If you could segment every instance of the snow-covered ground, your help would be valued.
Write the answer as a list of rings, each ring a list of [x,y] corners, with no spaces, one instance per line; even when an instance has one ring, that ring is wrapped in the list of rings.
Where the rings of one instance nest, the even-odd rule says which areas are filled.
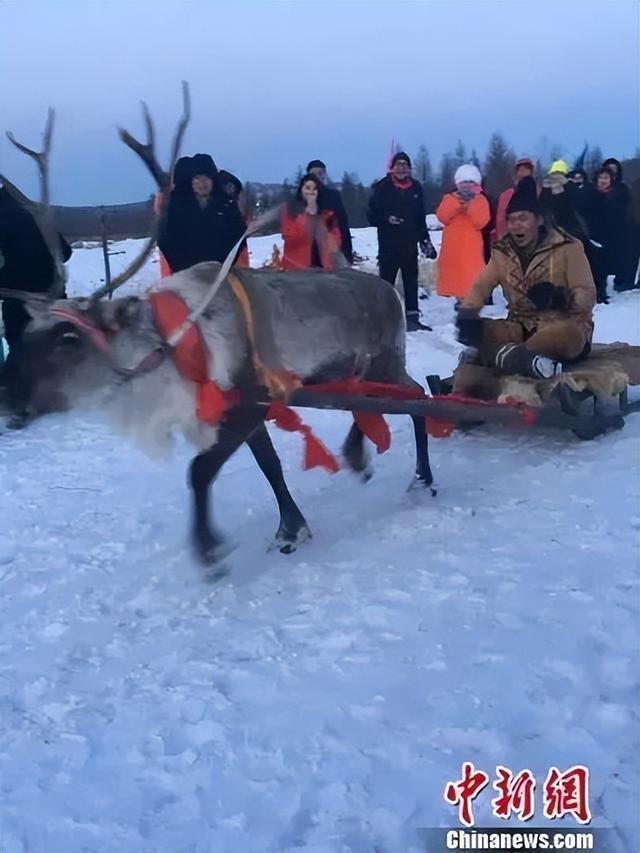
[[[459,778],[463,760],[494,775],[496,765],[534,771],[540,792],[548,769],[583,764],[590,768],[592,826],[613,827],[619,851],[640,850],[638,747],[639,631],[640,415],[629,416],[625,430],[586,443],[560,433],[475,431],[432,442],[432,461],[440,492],[436,498],[407,495],[414,453],[409,418],[390,418],[393,442],[366,487],[349,473],[302,472],[299,437],[271,430],[292,490],[313,530],[314,539],[291,557],[265,551],[277,521],[275,503],[248,450],[238,452],[215,483],[214,502],[220,526],[240,542],[229,560],[231,575],[214,585],[206,583],[189,550],[186,472],[191,450],[179,443],[170,463],[156,464],[112,437],[100,421],[71,413],[46,418],[0,439],[3,535],[0,544],[0,844],[1,853],[217,853],[418,851],[420,827],[455,827],[457,812],[442,799],[445,783]],[[433,296],[420,305],[434,332],[409,335],[409,364],[415,377],[450,372],[458,354],[451,301]],[[639,343],[639,291],[596,308],[596,340]],[[70,263],[70,292],[88,292],[100,282],[101,250],[77,249]],[[332,450],[338,452],[351,418],[342,413],[304,411],[305,419]],[[371,228],[355,232],[355,250],[375,264],[375,238]],[[473,802],[477,825],[493,824],[490,787]],[[269,258],[275,237],[251,242],[254,266]],[[158,275],[151,263],[127,290],[144,290]],[[131,242],[114,247],[114,270],[139,246]],[[539,798],[534,824],[544,825]]]

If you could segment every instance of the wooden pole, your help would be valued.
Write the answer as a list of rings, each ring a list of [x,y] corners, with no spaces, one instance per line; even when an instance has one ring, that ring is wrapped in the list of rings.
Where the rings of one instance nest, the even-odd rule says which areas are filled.
[[[101,214],[102,236],[102,246],[105,271],[105,288],[110,288],[111,282],[111,275],[108,245],[108,236],[106,216],[105,214],[104,207],[101,207]],[[112,299],[112,290],[109,293],[109,298]]]

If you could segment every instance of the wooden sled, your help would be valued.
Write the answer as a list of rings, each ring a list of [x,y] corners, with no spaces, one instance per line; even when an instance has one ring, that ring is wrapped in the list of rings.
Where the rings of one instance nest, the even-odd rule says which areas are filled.
[[[501,375],[497,370],[469,364],[461,364],[454,374],[453,383],[434,375],[428,376],[426,380],[432,395],[412,399],[385,395],[383,387],[374,394],[336,391],[329,392],[309,386],[293,391],[287,398],[287,404],[296,407],[317,408],[371,412],[382,414],[405,414],[426,418],[429,434],[445,438],[456,426],[465,429],[483,424],[517,427],[536,427],[569,430],[582,440],[592,439],[608,431],[624,428],[627,414],[640,410],[640,400],[629,402],[628,386],[640,385],[640,347],[617,343],[608,345],[596,345],[588,358],[566,368],[565,372],[552,379],[538,380]]]

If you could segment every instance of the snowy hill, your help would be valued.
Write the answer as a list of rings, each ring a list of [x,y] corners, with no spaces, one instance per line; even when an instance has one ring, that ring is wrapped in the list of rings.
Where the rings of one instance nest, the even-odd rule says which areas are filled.
[[[592,826],[613,827],[619,851],[638,850],[638,552],[640,521],[640,415],[630,416],[624,430],[587,443],[559,433],[477,431],[431,442],[431,455],[439,491],[437,498],[408,496],[413,457],[410,419],[391,416],[392,448],[375,460],[375,477],[365,486],[349,473],[302,472],[299,437],[270,428],[290,486],[313,530],[314,540],[289,557],[265,551],[277,523],[275,503],[249,452],[243,448],[224,469],[213,490],[217,522],[240,543],[229,559],[232,574],[215,585],[205,583],[188,545],[187,447],[179,443],[172,461],[157,465],[111,436],[100,421],[71,413],[49,417],[0,439],[3,535],[0,541],[0,787],[0,849],[5,853],[153,853],[217,853],[418,851],[417,828],[457,826],[456,810],[443,800],[445,783],[459,778],[463,760],[494,774],[496,765],[534,771],[540,791],[548,770],[582,764],[590,768]],[[410,370],[421,383],[427,373],[450,374],[458,355],[451,302],[433,295],[420,306],[435,331],[408,336]],[[638,291],[596,308],[596,340],[640,342]],[[103,264],[100,249],[78,249],[70,262],[70,293],[88,292],[99,283]],[[305,411],[304,418],[332,450],[338,452],[351,419],[343,413]],[[374,229],[354,232],[354,249],[375,265]],[[473,802],[477,825],[496,825],[485,791]],[[251,240],[252,264],[263,263],[277,237]],[[158,276],[151,262],[127,289],[143,291]],[[139,245],[130,241],[114,248],[114,272]],[[531,824],[545,824],[540,810]]]

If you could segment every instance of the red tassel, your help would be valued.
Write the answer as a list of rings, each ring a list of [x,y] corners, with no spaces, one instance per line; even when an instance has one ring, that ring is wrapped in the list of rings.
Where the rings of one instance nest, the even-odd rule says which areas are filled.
[[[196,411],[198,419],[203,422],[212,425],[216,425],[220,423],[227,409],[227,401],[225,395],[221,390],[217,384],[211,381],[196,384]]]
[[[279,428],[291,432],[298,432],[302,434],[304,439],[304,458],[303,466],[306,471],[315,467],[322,467],[330,473],[335,473],[340,469],[337,460],[317,437],[313,433],[310,427],[304,424],[299,416],[294,410],[289,408],[282,401],[276,401],[271,404],[267,414],[267,420],[273,420]]]
[[[324,445],[313,433],[309,427],[305,425],[301,430],[304,437],[304,461],[303,468],[307,470],[317,467],[321,467],[330,473],[337,473],[339,469],[339,465],[336,459]]]
[[[425,417],[425,430],[431,437],[438,438],[445,438],[450,436],[454,430],[455,426],[455,423],[436,420],[430,417]]]
[[[361,412],[353,412],[356,424],[363,433],[376,447],[378,455],[387,451],[391,445],[391,437],[389,428],[382,414],[371,412]]]

